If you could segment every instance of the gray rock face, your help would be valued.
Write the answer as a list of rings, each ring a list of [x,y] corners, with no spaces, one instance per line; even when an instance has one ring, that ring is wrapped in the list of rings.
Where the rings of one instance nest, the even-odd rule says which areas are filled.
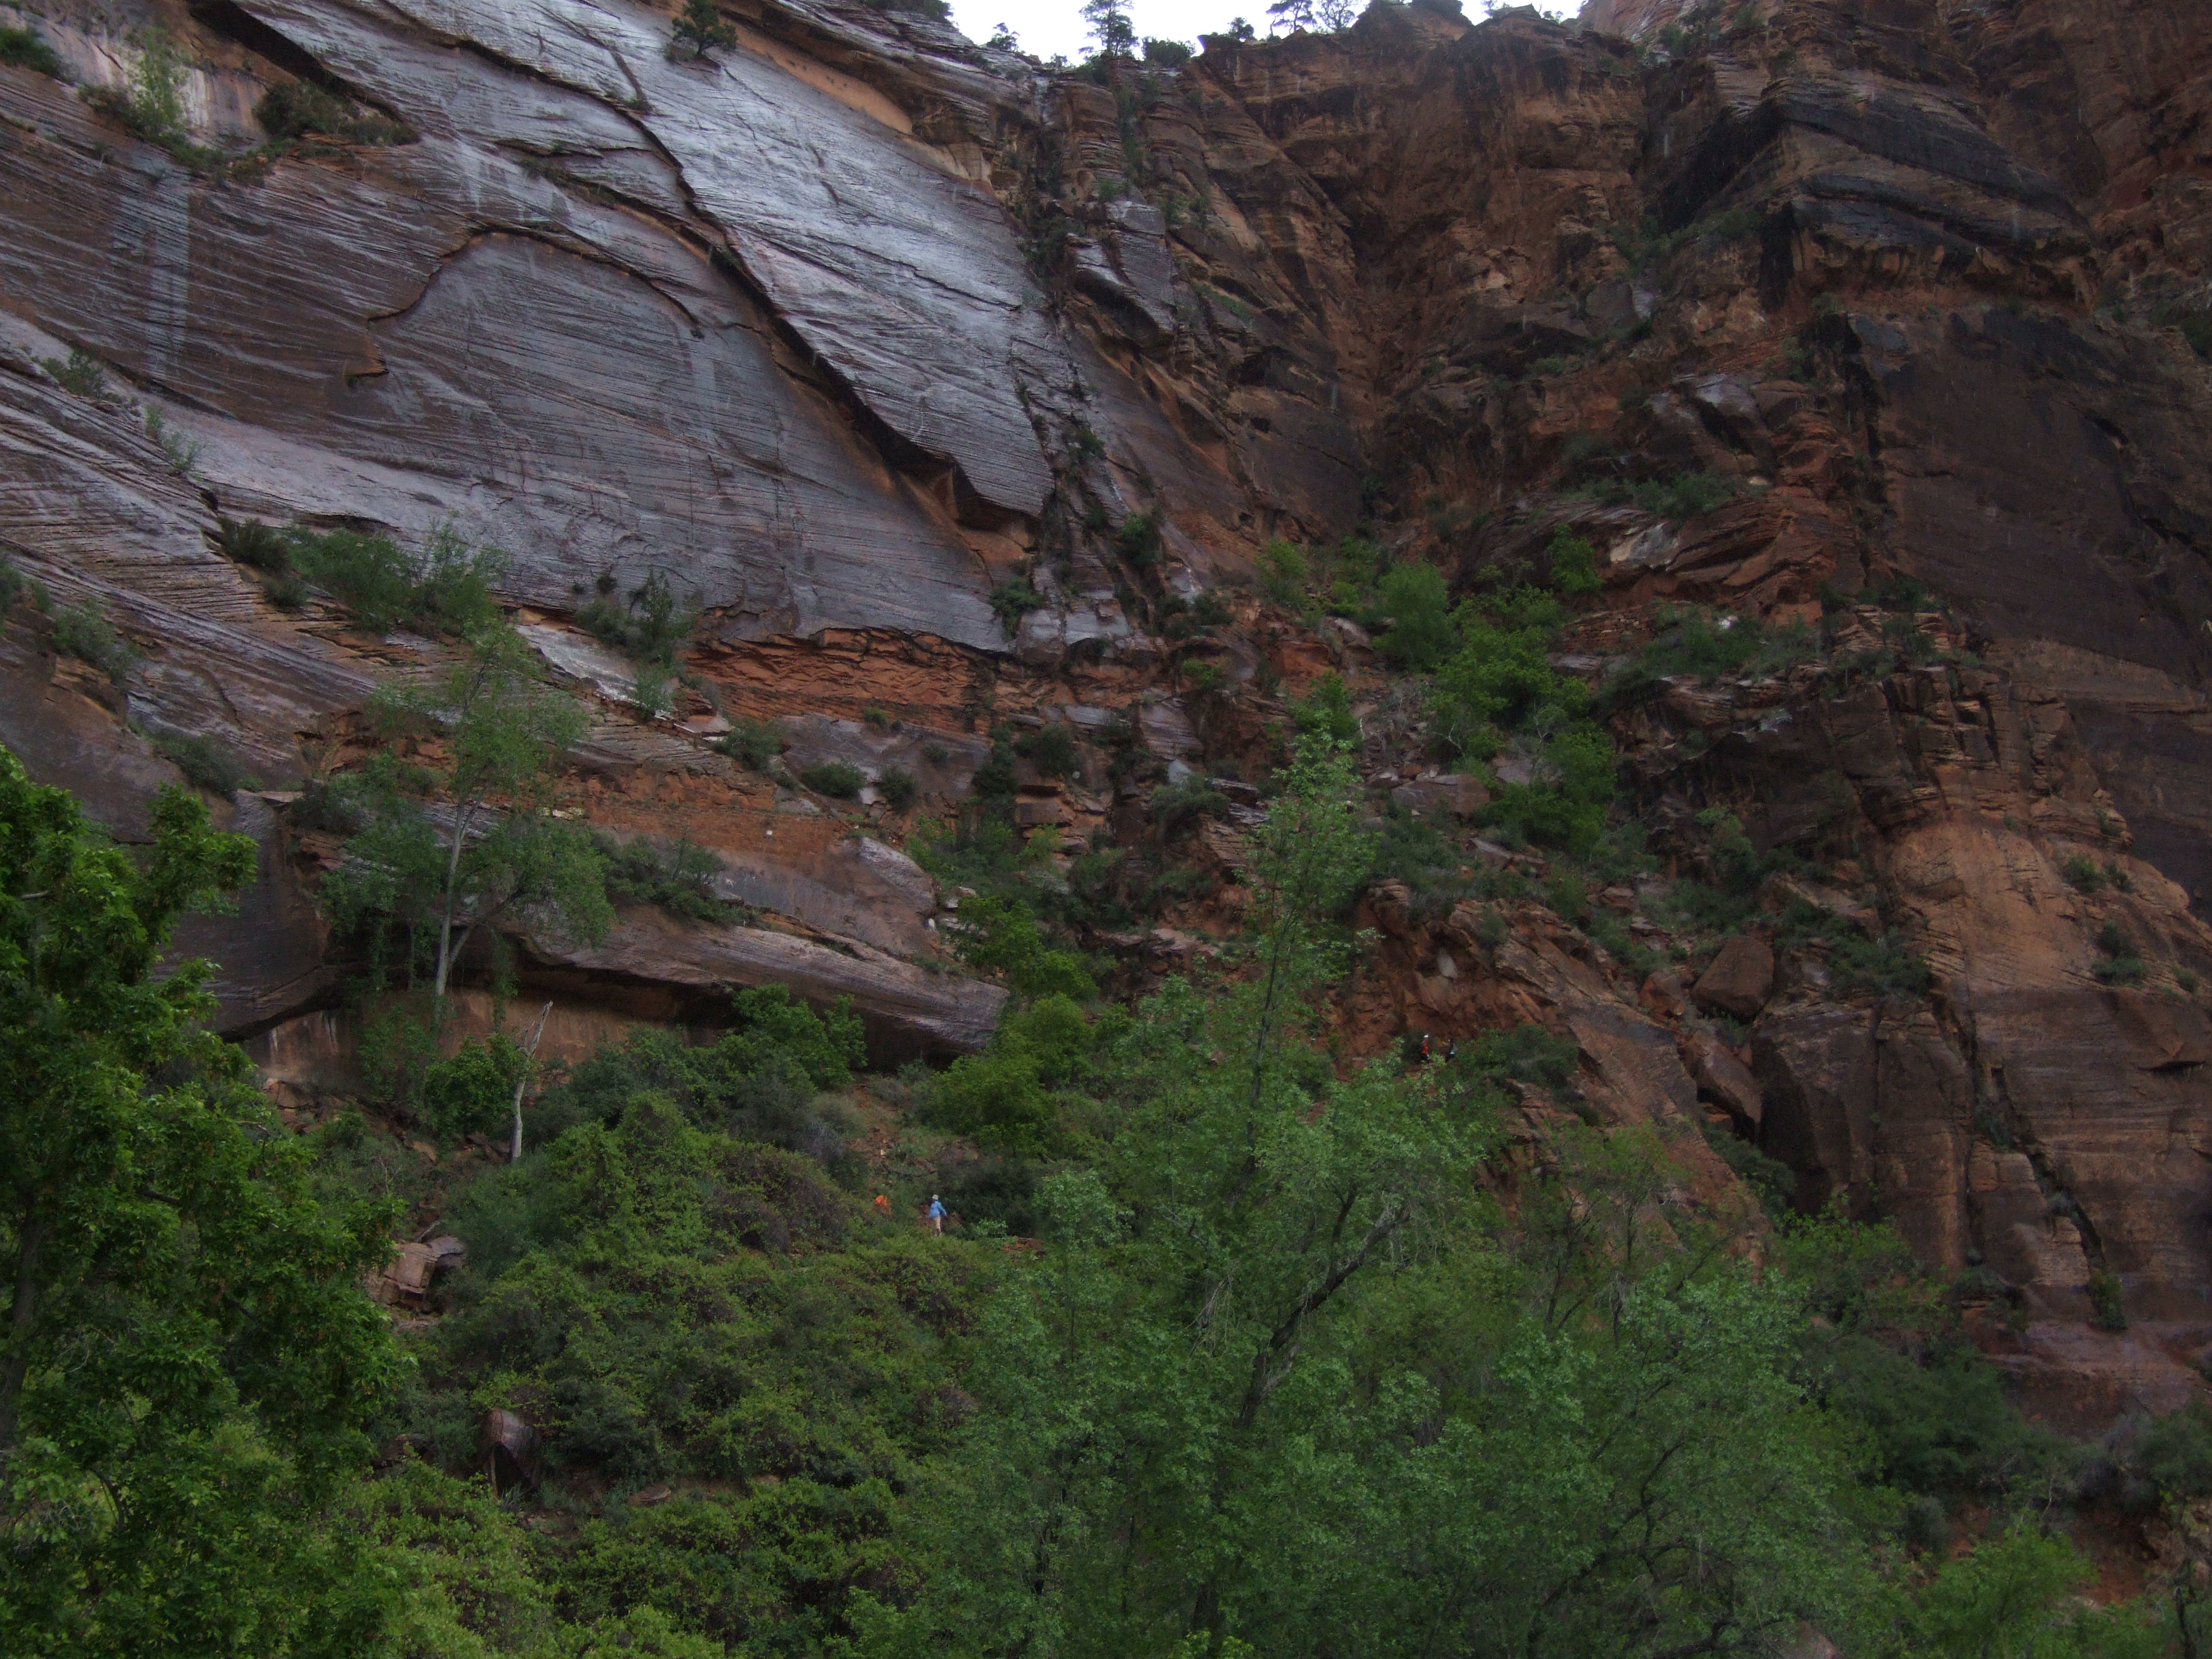
[[[732,262],[730,234],[688,204],[721,199],[669,166],[703,112],[664,143],[604,103],[331,6],[268,16],[418,128],[422,142],[367,156],[357,168],[282,161],[258,186],[193,181],[157,152],[117,138],[48,81],[10,98],[55,141],[0,154],[0,192],[15,229],[0,258],[10,289],[33,296],[44,327],[185,404],[203,479],[226,511],[368,520],[414,535],[445,520],[513,554],[514,596],[556,605],[602,571],[634,582],[653,569],[763,632],[885,625],[988,647],[999,640],[981,571],[945,510],[921,499],[862,437],[836,380],[789,362],[787,325]],[[962,213],[939,203],[945,253],[908,249],[915,264],[963,273],[951,286],[872,277],[888,295],[920,293],[938,314],[890,318],[880,302],[848,313],[846,335],[883,323],[877,372],[929,390],[868,412],[918,449],[946,455],[1012,514],[1036,509],[1044,465],[1025,417],[1007,412],[1019,374],[965,350],[966,380],[995,381],[997,404],[890,341],[927,348],[1012,327],[945,314],[956,302],[1014,315],[983,281],[979,198]],[[976,194],[900,151],[894,135],[770,66],[762,70],[860,125],[830,140],[901,189]],[[795,301],[832,308],[852,293],[802,283],[795,253],[762,247]],[[545,150],[579,156],[623,207],[550,177]],[[832,240],[860,231],[822,219],[820,180],[787,210]],[[1020,269],[1007,227],[994,219],[1005,270]],[[794,111],[755,97],[755,118],[795,119]],[[834,366],[838,343],[826,335],[806,349]],[[764,191],[777,176],[757,159],[747,173]],[[863,200],[851,217],[883,216]]]
[[[811,351],[901,439],[957,465],[969,488],[997,507],[1033,516],[1042,506],[1051,474],[1018,395],[1026,370],[1047,375],[1060,356],[1040,314],[1026,309],[1011,228],[996,201],[906,137],[896,106],[809,82],[762,52],[737,48],[708,62],[670,63],[665,16],[640,6],[535,0],[519,5],[428,0],[374,9],[295,0],[255,0],[249,11],[392,105],[421,130],[526,143],[659,154],[678,171],[685,199]],[[484,55],[579,94],[576,131],[544,120],[545,88],[501,85]],[[462,127],[447,110],[455,80],[468,80]],[[392,17],[414,25],[393,49]]]

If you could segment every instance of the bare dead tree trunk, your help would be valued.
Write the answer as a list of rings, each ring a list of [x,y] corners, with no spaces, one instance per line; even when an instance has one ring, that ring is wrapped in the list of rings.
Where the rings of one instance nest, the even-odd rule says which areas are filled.
[[[518,1076],[513,1099],[510,1164],[519,1163],[523,1153],[524,1127],[522,1107],[525,1091],[535,1070],[535,1058],[552,1005],[549,1000],[542,1008],[540,1016],[525,1048],[526,1063]]]

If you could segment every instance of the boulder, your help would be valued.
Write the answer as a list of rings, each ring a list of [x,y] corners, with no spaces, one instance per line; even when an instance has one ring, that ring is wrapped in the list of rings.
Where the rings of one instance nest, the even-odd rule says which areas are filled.
[[[1682,1041],[1683,1055],[1701,1093],[1724,1108],[1740,1126],[1755,1134],[1763,1117],[1763,1096],[1751,1071],[1717,1035],[1707,1030],[1687,1031]]]
[[[1743,1020],[1755,1018],[1763,1008],[1773,988],[1775,965],[1772,951],[1764,940],[1749,934],[1741,934],[1729,939],[1691,991],[1692,999],[1705,1012],[1725,1013]]]
[[[518,1486],[534,1491],[542,1474],[542,1438],[538,1430],[519,1414],[496,1407],[487,1413],[482,1428],[480,1445],[487,1472],[501,1496]]]

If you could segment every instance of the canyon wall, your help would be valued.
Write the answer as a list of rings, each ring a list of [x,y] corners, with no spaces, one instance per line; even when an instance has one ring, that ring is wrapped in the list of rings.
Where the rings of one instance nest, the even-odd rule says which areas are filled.
[[[570,799],[610,835],[693,842],[756,921],[714,928],[635,911],[593,951],[524,940],[527,978],[570,1003],[683,1020],[732,985],[777,981],[861,1006],[887,1054],[978,1047],[1005,996],[945,957],[950,903],[899,847],[913,820],[872,797],[837,811],[710,746],[734,718],[780,721],[792,755],[913,774],[927,813],[960,799],[998,721],[1132,730],[1170,776],[1249,755],[1315,673],[1346,671],[1369,711],[1366,768],[1384,788],[1425,763],[1358,631],[1299,618],[1252,586],[1270,540],[1328,546],[1364,524],[1396,556],[1441,563],[1462,594],[1572,528],[1599,545],[1607,584],[1578,622],[1571,660],[1596,674],[1686,601],[1777,625],[1820,617],[1873,653],[1899,620],[1948,654],[1855,679],[1838,665],[1669,688],[1615,717],[1632,801],[1660,860],[1698,868],[1713,812],[1733,813],[1759,849],[1820,853],[1852,926],[1897,932],[1931,970],[1926,994],[1852,993],[1767,921],[1753,993],[1695,1000],[1711,947],[1665,975],[1635,975],[1533,900],[1492,944],[1476,917],[1372,892],[1380,953],[1340,1018],[1363,1051],[1421,1030],[1449,1042],[1525,1017],[1574,1037],[1595,1110],[1667,1133],[1695,1176],[1684,1203],[1742,1206],[1704,1129],[1719,1121],[1790,1167],[1800,1199],[1886,1214],[1944,1272],[1987,1267],[2013,1293],[1985,1334],[2052,1413],[2087,1420],[2185,1397],[2212,1343],[2212,1034],[2198,987],[2212,969],[2212,33],[2191,0],[1592,0],[1578,26],[1381,0],[1343,33],[1208,43],[1194,60],[1058,75],[911,12],[816,0],[727,6],[736,46],[672,56],[667,13],[626,0],[228,0],[94,8],[56,0],[32,16],[64,74],[0,64],[0,549],[59,606],[94,602],[143,656],[121,680],[65,655],[27,610],[0,636],[0,738],[128,837],[141,832],[166,732],[216,742],[258,781],[218,810],[264,842],[261,884],[188,942],[217,957],[229,1028],[287,1032],[339,989],[309,893],[322,854],[285,823],[301,781],[360,755],[369,689],[436,663],[434,641],[365,634],[333,605],[282,610],[220,544],[223,519],[461,537],[501,547],[524,632],[595,710]],[[577,611],[659,575],[702,607],[679,706],[645,720]],[[1083,844],[1145,834],[1145,790],[1024,773],[1024,823]],[[82,91],[129,88],[155,26],[180,45],[185,128],[154,143]],[[264,149],[263,94],[304,82],[376,128]],[[1137,982],[1203,947],[1198,915],[1119,942]],[[1734,498],[1686,516],[1635,488],[1687,476],[1725,481]],[[1166,619],[1210,591],[1234,619],[1194,643]]]

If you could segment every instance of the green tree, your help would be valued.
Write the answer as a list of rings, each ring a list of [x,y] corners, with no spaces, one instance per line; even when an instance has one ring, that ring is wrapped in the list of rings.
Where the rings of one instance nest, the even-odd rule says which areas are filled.
[[[1923,1591],[1915,1616],[1911,1654],[1923,1659],[2148,1659],[2168,1650],[2162,1637],[2133,1607],[2100,1611],[2081,1604],[2076,1594],[2094,1576],[2090,1565],[2070,1543],[2024,1525],[1985,1540],[1972,1553],[1943,1566]]]
[[[1263,965],[1257,1008],[1251,1012],[1249,1052],[1253,1104],[1257,1107],[1278,1046],[1285,1009],[1327,975],[1334,964],[1328,925],[1352,896],[1373,865],[1373,839],[1359,828],[1353,812],[1361,792],[1347,746],[1318,732],[1301,737],[1265,829],[1257,838],[1251,872]]]
[[[361,830],[348,843],[346,863],[323,883],[324,906],[342,928],[369,937],[382,963],[400,939],[410,973],[421,956],[433,962],[433,997],[442,1005],[453,966],[477,930],[526,912],[587,942],[603,937],[612,916],[605,894],[605,860],[585,831],[553,817],[551,808],[562,762],[586,728],[581,708],[544,684],[528,646],[509,629],[479,634],[450,671],[425,688],[394,687],[380,691],[373,710],[386,732],[428,739],[441,758],[428,767],[404,767],[382,756],[350,789]]]
[[[714,0],[687,0],[684,9],[672,24],[672,39],[677,46],[688,47],[694,57],[704,58],[711,49],[733,47],[737,43],[736,33],[723,19]]]
[[[313,1199],[298,1144],[273,1120],[240,1054],[199,1027],[213,1007],[205,962],[156,975],[175,919],[251,879],[252,842],[211,831],[200,799],[173,787],[155,799],[152,847],[137,856],[110,842],[64,792],[32,785],[13,756],[0,749],[0,1243],[13,1294],[0,1356],[0,1649],[16,1655],[361,1652],[384,1614],[376,1569],[329,1531],[324,1510],[343,1477],[367,1462],[363,1426],[397,1367],[386,1324],[359,1285],[382,1250],[386,1216],[372,1206],[328,1214]]]
[[[1125,0],[1085,0],[1080,11],[1103,56],[1109,61],[1131,56],[1138,39]]]
[[[1380,580],[1376,610],[1392,623],[1376,647],[1382,655],[1398,667],[1418,672],[1431,672],[1451,654],[1459,641],[1451,617],[1448,586],[1443,572],[1431,564],[1414,562],[1393,566]]]

